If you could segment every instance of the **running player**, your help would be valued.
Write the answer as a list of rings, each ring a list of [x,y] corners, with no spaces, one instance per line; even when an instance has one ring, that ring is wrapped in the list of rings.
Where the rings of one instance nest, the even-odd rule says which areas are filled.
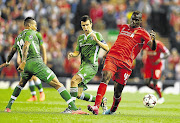
[[[140,27],[140,25],[142,21],[142,14],[138,11],[134,11],[131,17],[130,24],[121,25],[120,27],[120,31],[117,39],[107,55],[104,66],[103,71],[102,80],[99,86],[95,102],[95,105],[93,106],[88,105],[88,110],[92,112],[93,114],[98,115],[99,111],[99,107],[101,103],[101,101],[106,91],[107,86],[111,78],[114,82],[114,90],[113,103],[111,109],[107,110],[104,114],[112,114],[117,110],[119,103],[121,100],[121,96],[123,89],[127,82],[127,80],[131,74],[132,70],[131,70],[133,62],[133,61],[141,50],[143,46],[147,45],[152,48],[151,49],[155,50],[156,46],[155,39],[155,35],[152,35],[153,40],[152,41],[150,36],[146,30]]]
[[[158,87],[157,83],[161,76],[162,70],[162,59],[167,59],[170,54],[169,50],[166,48],[162,42],[156,40],[156,42],[157,46],[155,51],[154,51],[148,47],[145,47],[143,51],[144,61],[143,59],[144,63],[144,80],[148,87],[149,87],[154,90],[155,90],[159,97],[158,101],[156,102],[159,103],[161,104],[164,103],[164,98],[163,98],[161,93],[161,89],[162,88]],[[151,79],[153,82],[153,84],[151,84]],[[151,36],[151,33],[150,34]]]
[[[11,107],[12,105],[19,95],[21,91],[29,79],[34,75],[36,76],[44,82],[48,83],[50,85],[56,89],[64,100],[68,103],[68,107],[63,113],[83,114],[88,114],[80,110],[78,110],[66,89],[62,83],[60,83],[53,71],[45,65],[40,54],[40,42],[37,37],[37,25],[35,20],[31,17],[27,17],[24,21],[25,30],[24,30],[17,36],[14,44],[8,57],[6,62],[6,66],[8,66],[10,61],[17,50],[18,50],[19,53],[21,57],[22,61],[18,68],[17,67],[18,71],[22,72],[20,81],[18,85],[15,88],[7,106],[6,107],[5,111],[7,112],[11,112]]]
[[[72,57],[77,57],[80,53],[81,55],[81,64],[78,72],[72,77],[71,84],[70,93],[74,101],[76,100],[76,96],[79,99],[87,101],[94,102],[96,97],[91,95],[92,94],[85,93],[82,91],[87,90],[87,84],[96,74],[98,70],[98,56],[100,48],[102,48],[107,51],[109,50],[109,48],[105,41],[100,33],[93,30],[92,29],[92,20],[89,16],[85,15],[81,17],[81,26],[84,32],[84,34],[80,35],[77,40],[77,46],[75,51],[68,54],[68,59]],[[101,105],[104,111],[108,108],[106,106],[107,98],[103,97]]]
[[[28,79],[29,84],[29,88],[31,92],[32,97],[31,97],[28,99],[26,100],[30,102],[35,101],[37,101],[37,98],[35,88],[36,87],[38,88],[40,96],[39,101],[44,101],[45,99],[45,93],[44,95],[42,84],[40,79],[35,76],[31,76],[33,77],[29,80]],[[45,64],[47,63],[47,60],[46,51],[45,47],[43,43],[44,43],[42,39],[42,36],[40,32],[37,32],[37,37],[40,42],[40,50],[42,54],[43,57],[42,57]],[[18,52],[17,63],[19,64],[21,63],[21,59],[19,54]]]

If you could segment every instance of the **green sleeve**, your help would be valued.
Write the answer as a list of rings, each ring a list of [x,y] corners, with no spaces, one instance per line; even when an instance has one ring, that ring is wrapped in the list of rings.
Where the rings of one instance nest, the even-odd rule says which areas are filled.
[[[39,41],[40,41],[40,45],[44,44],[43,43],[43,41],[42,36],[40,32],[37,32],[36,35]]]
[[[77,42],[76,51],[79,51],[80,52],[79,39],[79,38],[78,36]]]
[[[98,32],[96,34],[97,39],[102,42],[106,44],[106,43],[103,38],[101,34]]]
[[[13,44],[13,48],[17,48],[17,37],[15,40],[15,43]]]

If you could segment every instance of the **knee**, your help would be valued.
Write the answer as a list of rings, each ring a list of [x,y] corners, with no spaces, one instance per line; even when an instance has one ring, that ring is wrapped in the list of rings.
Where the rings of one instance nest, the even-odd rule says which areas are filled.
[[[27,84],[25,82],[21,81],[19,82],[19,86],[23,87]]]
[[[81,96],[82,94],[83,93],[78,91],[77,98],[79,99]]]
[[[71,87],[77,87],[78,85],[82,80],[78,75],[76,75],[72,78],[71,83]]]
[[[108,84],[112,76],[111,72],[107,71],[104,71],[103,74],[102,82],[106,83],[107,84]]]

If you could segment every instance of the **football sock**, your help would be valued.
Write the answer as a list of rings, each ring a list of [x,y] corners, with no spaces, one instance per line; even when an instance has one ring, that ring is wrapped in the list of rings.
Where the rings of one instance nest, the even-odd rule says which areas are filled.
[[[75,102],[76,98],[78,94],[78,87],[70,87],[70,94],[74,102]]]
[[[12,94],[7,106],[5,107],[11,109],[11,107],[15,100],[16,100],[20,93],[23,88],[24,87],[22,87],[18,85],[17,85],[14,90],[13,93],[14,94]]]
[[[115,112],[116,111],[121,100],[121,97],[117,98],[113,97],[113,102],[112,106],[110,110],[111,112]]]
[[[29,88],[31,92],[31,95],[34,96],[36,95],[35,86],[33,79],[32,81],[29,81]]]
[[[95,102],[95,106],[97,106],[99,108],[102,101],[102,99],[105,94],[107,86],[107,84],[103,82],[101,82],[98,89],[96,98]]]
[[[158,88],[157,84],[154,89],[157,93],[160,99],[162,96],[161,91],[159,90],[161,90],[159,86]]]
[[[63,99],[67,102],[68,106],[69,109],[73,110],[77,110],[77,107],[75,105],[73,100],[70,95],[67,91],[65,87],[61,87],[56,91],[58,91]]]
[[[149,88],[154,89],[154,85],[152,83],[148,85]]]
[[[79,99],[91,102],[95,102],[96,97],[91,95],[91,94],[86,93],[82,93],[80,97],[77,99]]]
[[[36,87],[38,88],[39,92],[43,92],[43,89],[41,81],[38,77],[37,80],[35,82]]]

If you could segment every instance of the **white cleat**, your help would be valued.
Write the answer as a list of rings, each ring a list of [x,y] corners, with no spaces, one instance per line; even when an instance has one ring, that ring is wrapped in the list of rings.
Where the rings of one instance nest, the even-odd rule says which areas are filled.
[[[158,99],[157,102],[159,104],[165,103],[163,102],[165,101],[164,97],[162,97]]]

